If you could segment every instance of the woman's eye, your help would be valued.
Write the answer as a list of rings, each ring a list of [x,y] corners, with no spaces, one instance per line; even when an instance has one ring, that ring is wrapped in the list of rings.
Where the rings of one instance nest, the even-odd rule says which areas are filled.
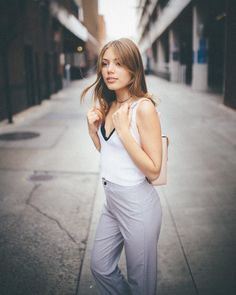
[[[104,67],[108,65],[107,63],[103,62],[102,61],[102,66],[104,66]]]
[[[115,64],[118,66],[122,66],[121,65],[119,62]]]

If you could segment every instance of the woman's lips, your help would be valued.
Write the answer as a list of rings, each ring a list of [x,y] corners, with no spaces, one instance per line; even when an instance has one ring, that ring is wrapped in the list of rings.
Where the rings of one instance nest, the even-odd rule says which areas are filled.
[[[113,83],[117,81],[117,78],[110,77],[105,80],[109,83]]]

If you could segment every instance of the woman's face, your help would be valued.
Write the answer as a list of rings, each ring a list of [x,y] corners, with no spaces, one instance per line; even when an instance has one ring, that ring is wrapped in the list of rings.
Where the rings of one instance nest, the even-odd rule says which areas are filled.
[[[128,88],[129,83],[131,79],[131,75],[127,68],[125,66],[121,65],[120,61],[118,57],[115,53],[114,49],[110,46],[105,52],[102,59],[102,76],[106,85],[109,89],[114,91],[125,90],[125,88]]]

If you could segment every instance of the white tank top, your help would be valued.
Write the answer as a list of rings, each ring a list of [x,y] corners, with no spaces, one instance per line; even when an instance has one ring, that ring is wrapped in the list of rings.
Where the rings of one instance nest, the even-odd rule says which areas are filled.
[[[104,129],[104,125],[101,125],[98,131],[98,135],[100,140],[101,146],[101,156],[100,160],[101,172],[101,177],[103,177],[109,181],[120,185],[129,186],[139,184],[145,180],[145,176],[142,172],[136,165],[131,158],[123,145],[115,129],[111,133],[108,137],[104,137],[105,133],[100,129]],[[140,145],[140,138],[137,127],[136,122],[136,113],[139,102],[144,99],[140,99],[134,102],[131,106],[131,116],[130,131],[136,142]]]

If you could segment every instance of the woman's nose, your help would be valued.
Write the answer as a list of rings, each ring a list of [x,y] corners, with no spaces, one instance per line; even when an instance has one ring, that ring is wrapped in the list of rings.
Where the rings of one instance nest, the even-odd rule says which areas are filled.
[[[107,71],[110,72],[114,72],[115,68],[113,63],[109,63],[107,67]]]

